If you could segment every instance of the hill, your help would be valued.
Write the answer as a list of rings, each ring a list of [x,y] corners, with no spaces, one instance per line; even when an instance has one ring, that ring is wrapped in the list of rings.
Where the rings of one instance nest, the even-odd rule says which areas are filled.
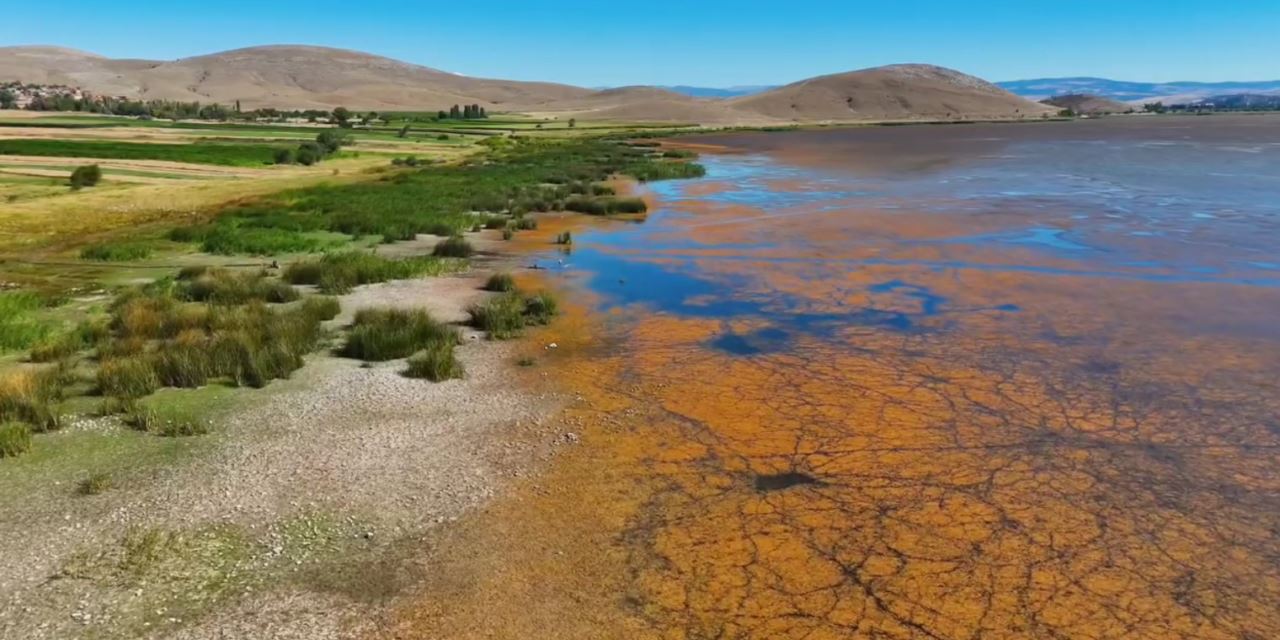
[[[1052,112],[1051,108],[1021,98],[978,78],[937,66],[917,64],[903,64],[812,78],[760,94],[731,100],[727,103],[736,110],[774,119],[803,122],[814,121],[846,121],[1031,117]]]
[[[998,83],[1001,87],[1014,93],[1035,100],[1041,100],[1062,94],[1087,94],[1127,102],[1176,97],[1187,99],[1234,93],[1265,93],[1280,92],[1280,80],[1251,82],[1181,82],[1157,83],[1119,81],[1092,77],[1070,77],[1021,80]]]
[[[524,109],[591,94],[589,90],[555,84],[471,78],[365,53],[323,47],[278,45],[240,49],[171,61],[115,60],[81,52],[53,47],[0,47],[0,79],[76,86],[97,94],[130,96],[135,98],[230,103],[240,100],[244,107],[327,108],[340,105],[361,109],[439,109],[455,104],[478,103],[492,109]]]
[[[624,87],[599,91],[560,84],[473,78],[357,51],[301,45],[273,45],[246,48],[170,61],[112,59],[66,48],[38,46],[0,48],[0,80],[76,87],[100,95],[231,104],[239,101],[244,108],[269,107],[291,109],[347,107],[358,110],[436,110],[456,104],[479,104],[490,111],[506,111],[588,119],[694,123],[711,125],[942,119],[992,119],[1034,117],[1054,110],[1017,97],[981,79],[930,65],[897,65],[820,77],[733,98],[712,99],[659,87]]]
[[[1133,110],[1133,106],[1122,102],[1087,94],[1065,94],[1042,100],[1041,103],[1061,109],[1068,109],[1077,114],[1095,114],[1124,113]]]

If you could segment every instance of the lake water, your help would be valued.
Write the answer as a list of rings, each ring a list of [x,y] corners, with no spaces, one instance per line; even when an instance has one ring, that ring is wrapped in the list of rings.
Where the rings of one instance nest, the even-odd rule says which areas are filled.
[[[566,363],[564,377],[582,399],[570,412],[583,437],[579,449],[559,459],[535,488],[486,522],[507,522],[484,544],[522,568],[471,570],[486,603],[466,620],[472,629],[537,631],[564,637],[756,638],[1276,638],[1280,628],[1280,118],[1215,116],[1211,118],[1137,118],[1055,124],[896,127],[714,136],[679,140],[703,146],[707,178],[648,185],[655,207],[646,222],[597,224],[576,232],[572,254],[542,257],[581,308],[576,321],[601,328]]]

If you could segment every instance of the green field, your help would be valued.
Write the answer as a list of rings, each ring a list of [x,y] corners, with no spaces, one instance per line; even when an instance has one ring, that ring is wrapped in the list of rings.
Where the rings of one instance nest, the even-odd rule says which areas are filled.
[[[271,163],[274,151],[285,146],[265,144],[208,143],[200,142],[190,144],[142,143],[90,140],[0,139],[0,155],[14,155],[44,157],[74,157],[127,160],[155,160],[229,166],[259,166]]]

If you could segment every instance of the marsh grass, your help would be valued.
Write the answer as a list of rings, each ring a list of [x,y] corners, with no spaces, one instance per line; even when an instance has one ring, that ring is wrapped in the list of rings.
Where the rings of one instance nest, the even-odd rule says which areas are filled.
[[[328,294],[342,294],[350,292],[356,286],[393,280],[412,278],[427,275],[438,275],[462,267],[460,262],[433,256],[416,257],[397,260],[389,259],[371,253],[358,251],[348,251],[327,254],[316,260],[299,261],[289,265],[281,276],[292,284],[316,285],[321,292]]]
[[[61,426],[61,418],[56,409],[56,403],[62,399],[62,387],[65,382],[64,371],[55,368],[25,368],[12,371],[0,377],[0,422],[23,422],[36,432],[54,431]]]
[[[647,205],[641,198],[614,197],[576,197],[566,201],[565,210],[592,215],[638,214],[647,212]]]
[[[554,240],[554,243],[558,245],[572,245],[573,243],[572,235],[570,231],[566,231],[557,235]]]
[[[435,382],[464,377],[464,370],[460,362],[456,358],[454,351],[455,343],[450,341],[438,341],[417,352],[408,359],[404,375],[408,377],[425,379]]]
[[[489,338],[501,340],[509,339],[519,336],[527,326],[548,324],[558,312],[558,305],[554,297],[548,292],[541,292],[527,297],[514,289],[487,299],[468,308],[469,321],[471,325],[486,332]]]
[[[459,340],[455,329],[433,319],[425,310],[384,309],[365,309],[357,313],[345,343],[339,352],[342,356],[372,362],[378,362],[408,357],[418,351],[434,347],[440,344],[448,344],[450,353]]]
[[[82,260],[87,260],[109,262],[124,262],[144,260],[152,256],[153,249],[150,245],[138,242],[123,242],[119,243],[112,243],[92,245],[82,249],[79,255]]]
[[[98,495],[110,490],[113,485],[111,475],[103,472],[96,472],[87,476],[80,481],[77,486],[77,493],[87,496]]]
[[[218,269],[186,274],[188,279],[161,281],[122,293],[111,306],[110,335],[99,345],[98,390],[103,395],[127,400],[144,397],[163,387],[196,388],[221,379],[239,386],[260,387],[275,379],[285,378],[303,365],[303,356],[317,348],[324,334],[320,324],[338,315],[338,303],[330,298],[310,298],[294,305],[283,305],[299,297],[295,288],[259,272],[233,273]],[[186,427],[173,427],[178,434]]]
[[[0,458],[17,456],[30,450],[32,441],[32,429],[26,424],[15,422],[0,423]]]
[[[468,258],[474,255],[475,251],[470,242],[461,236],[451,236],[441,241],[433,248],[433,255],[439,257]]]
[[[0,351],[26,349],[47,336],[51,330],[50,324],[40,319],[40,311],[46,307],[45,300],[35,293],[21,291],[0,292]]]
[[[509,273],[499,272],[491,275],[487,280],[483,288],[487,291],[494,292],[507,292],[515,290],[516,287],[514,279]]]

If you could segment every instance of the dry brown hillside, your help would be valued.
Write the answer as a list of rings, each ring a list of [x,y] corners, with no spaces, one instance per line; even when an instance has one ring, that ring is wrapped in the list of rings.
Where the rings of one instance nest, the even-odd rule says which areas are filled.
[[[438,109],[461,103],[478,103],[492,109],[527,109],[587,95],[592,91],[564,85],[471,78],[355,51],[309,46],[261,46],[169,61],[116,60],[56,47],[0,47],[0,79],[77,86],[95,93],[145,98],[229,103],[240,100],[245,107],[324,108],[340,105],[361,109]]]
[[[930,65],[897,65],[814,78],[756,95],[730,100],[696,98],[656,87],[627,87],[598,91],[558,84],[473,78],[360,52],[312,46],[278,45],[247,48],[170,61],[118,60],[64,48],[36,46],[0,48],[0,79],[75,86],[98,94],[230,104],[239,100],[244,107],[331,108],[340,105],[355,109],[435,110],[458,104],[478,103],[492,111],[535,113],[564,118],[691,123],[711,125],[904,120],[1033,118],[1057,109],[1022,99],[978,78]]]
[[[1052,108],[1021,98],[981,79],[948,69],[931,65],[903,64],[812,78],[761,94],[730,100],[729,104],[735,109],[767,117],[801,122],[822,121],[858,121],[932,119],[976,119],[1034,117],[1053,112]]]
[[[1123,113],[1135,109],[1131,105],[1102,97],[1088,94],[1067,94],[1049,98],[1041,101],[1044,104],[1061,109],[1069,109],[1078,114],[1090,114]]]

